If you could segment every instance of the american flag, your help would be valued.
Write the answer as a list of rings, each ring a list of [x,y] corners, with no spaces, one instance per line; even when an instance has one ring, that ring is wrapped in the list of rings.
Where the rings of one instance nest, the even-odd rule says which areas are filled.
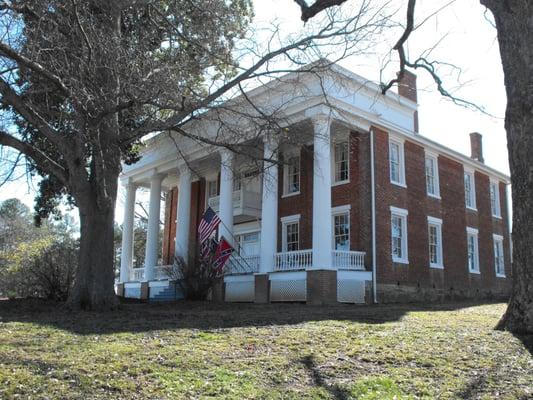
[[[208,207],[204,213],[198,227],[199,242],[202,244],[206,241],[217,228],[221,221],[217,214],[213,210],[211,207]]]
[[[225,264],[231,255],[234,249],[228,241],[223,237],[221,237],[215,252],[214,258],[213,267],[219,275],[222,271]]]

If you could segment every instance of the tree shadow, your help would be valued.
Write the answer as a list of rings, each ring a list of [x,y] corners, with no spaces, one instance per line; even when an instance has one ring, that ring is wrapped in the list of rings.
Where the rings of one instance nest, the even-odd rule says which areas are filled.
[[[533,334],[514,334],[515,337],[521,341],[525,348],[529,351],[530,355],[532,355],[533,357]]]
[[[349,392],[345,389],[336,384],[332,385],[328,384],[326,380],[320,371],[316,363],[313,355],[307,355],[299,360],[303,366],[307,369],[314,384],[316,386],[323,388],[330,393],[333,398],[339,400],[348,400],[350,396]]]
[[[416,311],[451,311],[488,303],[484,302],[461,302],[430,304],[420,304],[416,303],[400,304],[360,305],[341,304],[330,306],[312,306],[304,304],[287,303],[267,304],[195,302],[179,301],[174,303],[154,304],[122,304],[118,310],[107,312],[71,312],[59,304],[34,300],[0,300],[0,322],[27,322],[57,328],[81,335],[138,332],[146,332],[163,329],[194,329],[207,330],[224,328],[269,326],[274,325],[294,325],[306,322],[316,322],[328,320],[341,320],[372,324],[378,324],[397,321],[409,312]]]

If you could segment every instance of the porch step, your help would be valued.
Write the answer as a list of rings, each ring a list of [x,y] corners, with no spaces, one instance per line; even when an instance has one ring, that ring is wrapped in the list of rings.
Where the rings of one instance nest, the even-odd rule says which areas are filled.
[[[173,301],[183,299],[183,296],[179,288],[174,285],[163,287],[154,287],[150,289],[150,297],[149,302],[160,302]]]

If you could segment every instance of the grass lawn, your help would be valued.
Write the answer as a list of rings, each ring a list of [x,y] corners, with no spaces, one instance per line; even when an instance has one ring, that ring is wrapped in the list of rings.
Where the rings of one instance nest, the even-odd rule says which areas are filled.
[[[517,338],[506,332],[493,331],[493,327],[506,307],[502,304],[478,305],[456,303],[430,306],[396,305],[315,307],[297,304],[259,305],[188,303],[161,305],[126,304],[120,311],[102,314],[90,313],[71,314],[48,305],[30,301],[0,301],[0,399],[22,398],[73,399],[180,399],[212,398],[323,399],[458,399],[533,399],[533,337]]]

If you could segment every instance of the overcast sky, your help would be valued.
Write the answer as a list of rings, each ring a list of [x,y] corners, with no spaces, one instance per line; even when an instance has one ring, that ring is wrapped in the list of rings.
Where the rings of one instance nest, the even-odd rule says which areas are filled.
[[[429,75],[417,70],[420,133],[453,149],[470,155],[469,133],[475,131],[482,133],[485,163],[505,173],[509,173],[506,138],[504,129],[505,93],[496,32],[484,14],[485,9],[476,0],[460,0],[453,2],[435,15],[414,32],[409,40],[409,54],[414,57],[424,50],[434,47],[437,41],[441,40],[431,54],[431,59],[451,63],[462,69],[459,83],[456,75],[448,75],[449,70],[443,70],[443,79],[447,88],[455,90],[456,96],[472,101],[485,109],[492,116],[460,107],[443,98],[438,92]],[[299,18],[299,10],[292,0],[254,0],[256,18],[254,23],[259,26],[267,24],[276,19],[287,32],[297,32],[303,25]],[[380,82],[380,67],[383,63],[383,53],[342,61],[341,65],[371,80]],[[6,185],[0,189],[0,200],[12,197],[18,197],[31,207],[33,203],[33,196],[24,180]],[[451,1],[427,0],[419,2],[416,14],[416,23],[423,20]],[[393,35],[383,40],[383,47],[396,40],[398,35]],[[116,221],[122,221],[121,201],[119,197]],[[404,6],[397,18],[401,21],[406,11]],[[399,9],[406,1],[392,1]],[[349,0],[344,7],[354,7],[355,2]]]

